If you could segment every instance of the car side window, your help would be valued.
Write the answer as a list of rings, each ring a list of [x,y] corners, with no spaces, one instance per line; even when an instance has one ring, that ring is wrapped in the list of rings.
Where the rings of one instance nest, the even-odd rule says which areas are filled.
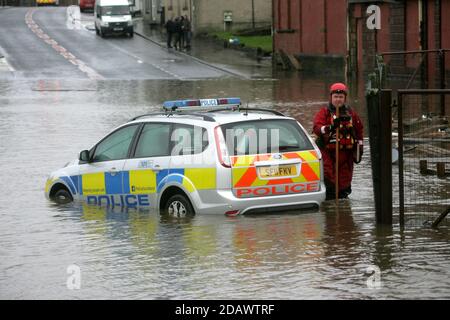
[[[134,157],[137,158],[153,157],[162,156],[166,156],[170,155],[169,147],[170,143],[170,130],[171,124],[167,123],[149,123],[145,124],[141,133],[137,144],[135,153]]]
[[[189,125],[185,125],[177,124],[174,128],[171,138],[173,145],[173,155],[190,155],[202,153],[208,145],[207,129],[201,127]]]
[[[114,132],[107,137],[96,146],[92,159],[93,162],[109,161],[116,160],[124,159],[127,157],[129,148],[134,135],[138,125],[131,125],[120,129]]]

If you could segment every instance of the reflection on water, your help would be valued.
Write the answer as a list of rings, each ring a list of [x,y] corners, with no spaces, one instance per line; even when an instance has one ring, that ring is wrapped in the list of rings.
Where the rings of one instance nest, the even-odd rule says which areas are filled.
[[[178,81],[81,81],[59,80],[43,83],[32,81],[0,82],[0,180],[8,183],[0,183],[0,253],[0,298],[93,299],[97,298],[160,299],[296,299],[425,298],[450,298],[450,266],[449,227],[445,224],[438,231],[409,224],[403,231],[397,227],[383,228],[375,227],[369,152],[364,153],[363,163],[355,168],[352,199],[340,201],[338,213],[333,201],[325,202],[318,211],[301,211],[278,214],[233,217],[200,215],[189,219],[165,218],[153,211],[109,209],[76,204],[59,207],[44,200],[43,187],[48,173],[76,157],[80,150],[88,148],[116,126],[136,115],[156,111],[164,100],[193,97],[239,96],[248,106],[273,107],[297,117],[310,132],[314,113],[327,101],[329,82],[295,77],[290,80],[242,80],[230,79],[186,82]],[[67,267],[74,264],[81,268],[81,290],[69,290],[66,285],[68,275]],[[378,267],[381,273],[381,289],[368,289],[368,267]]]

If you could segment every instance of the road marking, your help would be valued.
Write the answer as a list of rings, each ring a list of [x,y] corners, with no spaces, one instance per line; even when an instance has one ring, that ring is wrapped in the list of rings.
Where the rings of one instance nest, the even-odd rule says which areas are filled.
[[[147,62],[149,64],[163,72],[179,80],[184,80],[184,78],[176,74],[171,72],[156,64],[155,63]],[[141,60],[143,64],[143,59],[127,51],[116,45],[111,43],[112,46],[123,53],[134,58],[139,62]]]
[[[105,79],[93,69],[91,68],[82,61],[78,59],[71,53],[66,49],[45,33],[43,31],[34,21],[32,17],[36,9],[30,9],[27,13],[25,17],[25,21],[30,30],[38,37],[53,48],[57,52],[62,56],[69,62],[78,67],[78,69],[87,75],[89,79],[94,80],[100,80]]]
[[[5,57],[0,56],[0,71],[2,71],[2,69],[7,69],[11,72],[14,72],[15,70],[7,61]]]

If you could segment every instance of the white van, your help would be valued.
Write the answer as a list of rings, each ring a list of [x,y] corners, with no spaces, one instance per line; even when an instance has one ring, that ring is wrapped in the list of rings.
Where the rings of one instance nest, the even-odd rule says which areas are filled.
[[[130,7],[128,0],[96,0],[94,9],[95,25],[96,33],[102,37],[109,33],[109,34],[116,33],[123,33],[127,34],[132,38],[134,34],[132,17]]]

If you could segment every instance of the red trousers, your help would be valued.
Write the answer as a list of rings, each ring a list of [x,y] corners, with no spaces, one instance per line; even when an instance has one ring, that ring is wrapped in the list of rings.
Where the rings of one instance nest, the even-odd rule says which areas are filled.
[[[338,190],[341,191],[350,187],[351,186],[353,171],[353,153],[352,149],[348,150],[339,150],[338,185]],[[335,170],[336,164],[336,151],[333,149],[321,149],[323,160],[324,174],[326,183],[335,186],[336,180]]]

